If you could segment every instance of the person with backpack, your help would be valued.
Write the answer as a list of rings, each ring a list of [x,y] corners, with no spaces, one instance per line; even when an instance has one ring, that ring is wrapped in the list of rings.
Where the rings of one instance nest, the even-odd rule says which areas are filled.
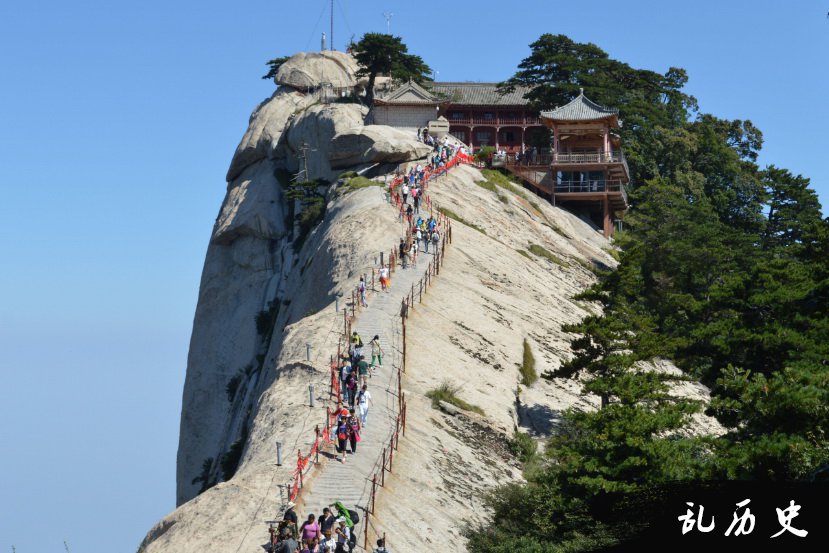
[[[361,429],[360,422],[353,408],[350,411],[350,415],[347,422],[349,426],[348,436],[351,448],[351,453],[356,455],[357,444],[361,439],[360,433]]]
[[[346,418],[342,418],[339,422],[337,428],[337,436],[338,450],[342,455],[340,460],[341,464],[346,462],[346,444],[348,443],[349,429],[348,421]]]
[[[363,276],[361,276],[358,287],[358,291],[360,295],[360,299],[362,307],[368,307],[366,299],[366,284]]]
[[[357,511],[348,509],[342,504],[344,503],[338,501],[333,504],[339,516],[338,520],[343,519],[350,534],[346,542],[352,552],[355,547],[356,547],[357,533],[353,527],[360,522],[360,517]]]
[[[346,390],[347,402],[353,410],[356,399],[356,394],[358,387],[357,380],[353,372],[349,374],[346,380]]]
[[[369,375],[369,366],[364,356],[360,356],[358,363],[359,385],[366,386]]]
[[[362,355],[363,342],[360,336],[356,330],[352,332],[351,343],[353,350],[352,355]]]
[[[296,505],[293,501],[289,501],[286,506],[286,510],[283,517],[283,523],[287,523],[282,527],[284,528],[288,527],[295,531],[296,531],[298,522],[298,518],[297,514],[294,509]]]

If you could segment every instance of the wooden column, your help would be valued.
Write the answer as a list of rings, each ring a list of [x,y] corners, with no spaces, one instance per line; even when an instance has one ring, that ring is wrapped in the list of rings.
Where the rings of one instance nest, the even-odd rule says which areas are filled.
[[[613,230],[611,213],[610,209],[609,200],[606,192],[603,199],[603,230],[605,238],[610,238]]]
[[[609,137],[610,129],[608,125],[605,125],[604,132],[604,142],[605,160],[610,161],[610,141]]]

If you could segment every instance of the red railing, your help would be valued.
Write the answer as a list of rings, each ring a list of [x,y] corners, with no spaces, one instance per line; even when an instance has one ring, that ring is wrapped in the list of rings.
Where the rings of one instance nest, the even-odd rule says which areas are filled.
[[[416,297],[418,304],[422,302],[423,293],[432,282],[433,276],[438,275],[444,259],[446,245],[452,242],[451,221],[441,214],[442,222],[445,230],[440,247],[433,260],[428,265],[423,277],[417,283],[412,285],[410,292],[401,301],[401,309],[400,313],[402,328],[402,362],[397,371],[397,382],[398,412],[396,417],[395,428],[387,444],[384,448],[379,473],[372,476],[370,495],[366,507],[363,548],[368,549],[368,535],[370,518],[375,512],[376,495],[380,487],[385,487],[385,472],[393,472],[394,452],[398,450],[400,434],[405,436],[407,407],[405,394],[402,390],[402,376],[406,369],[406,321],[410,315],[410,308],[414,308]]]
[[[361,306],[359,288],[355,287],[351,293],[351,315],[347,305],[343,308],[343,332],[338,341],[336,360],[333,356],[330,361],[329,399],[333,398],[337,407],[336,412],[326,407],[326,418],[323,429],[316,425],[314,443],[304,457],[301,449],[297,449],[297,461],[287,484],[287,496],[289,501],[295,502],[303,488],[305,476],[312,461],[318,464],[320,448],[334,442],[332,435],[337,421],[337,414],[342,405],[342,394],[338,365],[344,351],[348,351],[348,346],[354,319]],[[384,449],[379,478],[380,487],[385,486],[385,471],[392,472],[394,452],[398,447],[400,433],[405,436],[406,416],[406,406],[405,395],[402,390],[402,375],[406,366],[406,347],[405,322],[409,315],[409,307],[413,307],[416,290],[419,295],[418,302],[422,302],[422,293],[431,282],[433,276],[438,274],[444,258],[446,245],[451,243],[451,220],[439,211],[436,216],[437,226],[442,236],[439,249],[434,258],[428,265],[424,275],[402,301],[401,320],[403,327],[403,340],[402,362],[398,370],[398,410],[394,432]],[[431,211],[431,200],[425,195],[426,185],[431,178],[442,175],[450,168],[460,163],[471,163],[472,157],[458,152],[442,167],[435,170],[428,169],[421,183],[424,196]],[[366,519],[364,525],[364,547],[367,547],[369,519],[374,512],[378,480],[376,472],[373,476],[370,499],[366,509]],[[397,204],[401,204],[400,193],[395,190],[403,181],[403,177],[397,177],[390,184],[390,194]],[[393,247],[389,255],[389,273],[393,274],[398,257]],[[413,225],[408,225],[405,239],[408,244],[413,237]],[[275,537],[274,528],[272,523],[270,529],[272,544]],[[372,268],[371,286],[374,290],[375,272]]]

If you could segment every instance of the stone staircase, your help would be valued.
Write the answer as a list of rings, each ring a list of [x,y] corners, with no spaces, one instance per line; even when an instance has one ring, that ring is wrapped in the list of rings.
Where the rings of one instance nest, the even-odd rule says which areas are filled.
[[[398,265],[391,279],[391,285],[386,293],[381,291],[378,281],[375,292],[369,291],[367,299],[369,306],[361,311],[354,326],[366,345],[366,357],[370,361],[370,349],[367,343],[377,334],[385,353],[383,367],[378,367],[367,384],[373,402],[355,455],[348,453],[346,463],[341,463],[333,446],[326,446],[320,453],[321,463],[313,477],[309,478],[300,497],[300,519],[307,518],[307,514],[312,513],[318,516],[324,507],[340,501],[349,508],[360,512],[361,520],[356,529],[362,534],[365,512],[371,494],[372,476],[380,473],[384,447],[388,447],[393,432],[398,412],[398,393],[397,370],[402,364],[402,340],[400,320],[400,309],[403,298],[411,291],[411,287],[422,278],[433,255],[419,252],[416,268],[403,269]]]

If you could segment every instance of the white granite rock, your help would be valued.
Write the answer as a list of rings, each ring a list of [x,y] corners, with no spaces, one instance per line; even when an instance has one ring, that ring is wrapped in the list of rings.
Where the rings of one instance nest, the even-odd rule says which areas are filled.
[[[429,146],[413,138],[411,134],[385,125],[370,125],[362,127],[349,129],[334,136],[329,151],[329,159],[333,168],[342,168],[367,163],[387,162],[392,163],[399,163],[423,158],[427,156],[431,150]]]

